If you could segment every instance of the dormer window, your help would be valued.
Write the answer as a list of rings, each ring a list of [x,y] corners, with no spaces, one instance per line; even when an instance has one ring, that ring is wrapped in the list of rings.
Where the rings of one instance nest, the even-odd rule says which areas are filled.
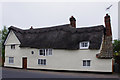
[[[80,45],[80,49],[88,49],[89,47],[89,42],[87,41],[83,41],[85,42],[80,42],[79,47]]]
[[[11,49],[15,49],[15,45],[13,45],[15,44],[11,45]]]

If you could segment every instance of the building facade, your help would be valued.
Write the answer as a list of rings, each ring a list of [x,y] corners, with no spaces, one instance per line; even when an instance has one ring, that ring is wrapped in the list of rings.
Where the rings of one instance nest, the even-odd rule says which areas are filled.
[[[23,30],[12,26],[9,28],[9,32],[7,37],[4,43],[5,47],[5,59],[4,66],[7,67],[14,67],[28,69],[40,69],[59,70],[78,71],[84,71],[103,72],[112,72],[113,70],[113,63],[112,56],[113,58],[112,47],[112,36],[110,20],[110,16],[106,13],[105,20],[105,27],[102,25],[95,26],[87,28],[76,28],[76,21],[73,15],[70,19],[70,24],[61,25],[47,28],[43,28],[35,29],[31,28],[27,30]]]

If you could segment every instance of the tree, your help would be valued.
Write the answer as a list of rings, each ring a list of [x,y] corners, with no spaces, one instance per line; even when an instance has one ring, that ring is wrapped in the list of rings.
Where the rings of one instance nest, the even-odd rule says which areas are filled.
[[[115,55],[120,55],[120,40],[114,40],[113,47],[114,56]]]
[[[0,29],[0,50],[2,47],[2,33]]]
[[[115,63],[119,64],[118,65],[118,71],[120,74],[120,40],[114,40],[113,47],[114,55]]]
[[[2,30],[2,41],[1,39],[2,47],[2,66],[4,66],[5,56],[5,48],[3,44],[4,41],[7,35],[8,31],[8,30],[5,25],[4,28]]]
[[[1,58],[2,50],[2,33],[0,29],[0,56]]]

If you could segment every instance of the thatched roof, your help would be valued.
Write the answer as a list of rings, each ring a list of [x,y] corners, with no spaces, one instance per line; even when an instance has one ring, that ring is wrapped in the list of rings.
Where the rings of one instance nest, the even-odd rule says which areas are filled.
[[[23,30],[12,26],[8,29],[14,31],[15,34],[21,43],[20,47],[25,47],[40,48],[38,49],[42,48],[46,48],[61,49],[70,49],[72,50],[79,49],[79,43],[83,41],[89,41],[90,43],[89,49],[100,49],[101,44],[102,40],[102,36],[104,35],[104,26],[102,25],[92,27],[82,28],[73,28],[69,25],[71,24],[64,24],[66,25],[62,25],[51,27],[45,28],[31,29]]]

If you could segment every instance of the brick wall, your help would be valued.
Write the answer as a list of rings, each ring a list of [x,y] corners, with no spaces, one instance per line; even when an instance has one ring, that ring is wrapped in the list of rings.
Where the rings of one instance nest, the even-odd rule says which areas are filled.
[[[108,58],[108,59],[113,57],[113,51],[112,40],[112,36],[106,36],[105,34],[103,41],[102,48],[99,54],[97,54],[97,57],[100,58],[105,58],[103,59],[107,58]]]

